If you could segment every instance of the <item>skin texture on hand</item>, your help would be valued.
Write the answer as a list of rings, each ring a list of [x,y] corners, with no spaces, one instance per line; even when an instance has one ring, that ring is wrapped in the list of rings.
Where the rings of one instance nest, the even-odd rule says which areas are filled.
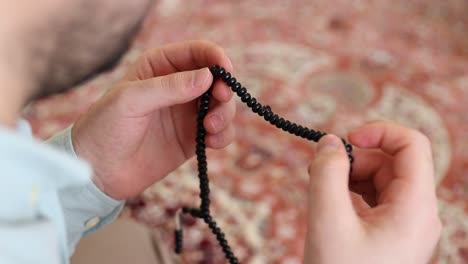
[[[173,44],[147,51],[129,71],[125,78],[98,101],[75,124],[72,131],[72,139],[77,155],[91,163],[95,173],[93,180],[102,191],[116,199],[125,199],[133,197],[177,168],[195,154],[196,117],[198,112],[196,99],[210,88],[213,78],[207,67],[217,64],[231,71],[233,66],[221,47],[213,43],[204,41],[191,41]],[[214,98],[211,109],[203,122],[207,132],[206,145],[212,148],[223,148],[234,139],[234,129],[232,122],[235,112],[235,106],[230,89],[221,82],[216,82],[212,92]]]
[[[441,224],[438,214],[431,149],[429,140],[419,132],[389,122],[374,122],[363,126],[349,134],[350,142],[359,148],[354,151],[355,161],[351,178],[348,177],[349,165],[344,147],[336,136],[327,136],[321,139],[317,147],[317,155],[309,168],[310,184],[308,229],[304,263],[334,264],[339,263],[356,263],[363,264],[380,263],[423,264],[428,262],[440,236]]]

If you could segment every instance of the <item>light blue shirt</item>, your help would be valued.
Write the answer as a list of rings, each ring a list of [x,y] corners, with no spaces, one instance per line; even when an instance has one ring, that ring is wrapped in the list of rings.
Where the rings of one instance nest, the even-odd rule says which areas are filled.
[[[74,151],[71,139],[71,128],[68,128],[49,140],[47,144],[37,141],[32,138],[29,126],[26,122],[21,121],[16,132],[0,126],[0,264],[69,264],[69,258],[73,253],[76,245],[82,236],[95,231],[114,220],[123,208],[124,202],[115,200],[102,193],[91,181],[92,170],[88,164],[78,159]]]

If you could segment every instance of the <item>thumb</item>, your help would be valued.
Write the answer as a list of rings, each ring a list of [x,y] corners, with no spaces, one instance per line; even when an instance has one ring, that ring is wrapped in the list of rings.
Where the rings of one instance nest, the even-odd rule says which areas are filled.
[[[316,156],[309,168],[310,179],[309,206],[309,215],[313,218],[324,218],[334,222],[342,220],[347,221],[354,213],[348,187],[350,165],[342,141],[337,137],[332,135],[328,135],[320,139],[317,148]]]
[[[129,114],[137,116],[144,115],[162,108],[189,102],[197,98],[210,88],[213,78],[208,68],[202,69],[175,73],[150,79],[127,82],[125,87],[123,88],[119,97],[123,104],[128,107]]]

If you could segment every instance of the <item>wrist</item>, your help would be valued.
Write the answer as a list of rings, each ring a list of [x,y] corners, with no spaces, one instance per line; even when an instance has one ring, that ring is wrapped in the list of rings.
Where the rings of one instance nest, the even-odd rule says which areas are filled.
[[[94,185],[103,193],[111,198],[116,199],[111,193],[109,193],[104,183],[97,170],[97,167],[91,154],[86,149],[83,145],[81,138],[79,133],[80,129],[78,122],[70,128],[70,144],[73,151],[77,158],[83,159],[89,163],[93,169],[93,173],[91,179]]]

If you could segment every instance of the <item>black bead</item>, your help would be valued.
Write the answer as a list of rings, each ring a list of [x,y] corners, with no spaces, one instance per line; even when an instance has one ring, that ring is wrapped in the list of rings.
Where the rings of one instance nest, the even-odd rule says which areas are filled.
[[[277,114],[274,114],[269,121],[271,123],[269,124],[275,125],[277,121],[279,118]]]
[[[289,127],[290,129],[291,123],[289,120],[285,120],[284,124],[282,125],[281,129],[285,131],[288,131]]]
[[[196,149],[195,153],[197,157],[199,182],[201,203],[200,208],[183,208],[183,213],[190,213],[193,217],[202,218],[209,227],[221,246],[226,258],[231,264],[240,263],[234,255],[223,232],[212,218],[210,214],[210,194],[209,181],[207,172],[208,168],[206,152],[205,137],[207,133],[203,125],[203,118],[208,114],[212,88],[211,88],[200,97],[200,104],[197,119]],[[317,141],[326,134],[318,131],[300,126],[283,118],[272,112],[270,106],[266,105],[264,106],[258,102],[256,98],[249,94],[246,88],[241,85],[232,75],[223,68],[215,65],[209,68],[215,79],[221,77],[226,84],[240,97],[241,101],[245,103],[256,113],[270,123],[292,134],[311,140]],[[354,159],[351,154],[353,147],[344,140],[343,141],[351,164]],[[176,249],[181,249],[182,239],[176,237]],[[350,174],[352,171],[352,166],[350,166]]]
[[[266,121],[270,121],[271,117],[272,119],[273,113],[270,111],[269,111],[264,114],[264,118]]]
[[[226,83],[227,85],[231,87],[232,86],[237,83],[237,82],[236,78],[233,77],[229,79]]]
[[[304,129],[303,127],[299,125],[297,129],[294,134],[297,136],[300,136],[300,133],[301,135]]]
[[[205,161],[201,161],[198,163],[198,167],[201,168],[207,169],[207,162]]]
[[[206,216],[209,217],[210,221],[209,219],[208,222],[207,222],[210,228],[211,229],[215,229],[217,227],[216,222],[214,222],[211,218],[211,216]]]
[[[220,242],[222,247],[227,247],[228,245],[227,241],[225,240],[221,240]],[[228,252],[225,254],[229,253],[233,254],[230,252]],[[228,250],[227,248],[226,251]]]
[[[204,118],[205,117],[200,117],[196,119],[198,120],[197,124],[197,128],[198,130],[197,135],[199,135],[199,133],[206,132],[204,126],[203,122]]]
[[[247,94],[247,89],[244,87],[243,87],[237,91],[237,95],[239,96],[243,96],[246,92]]]
[[[203,153],[204,155],[205,150],[205,146],[203,145],[198,145],[197,143],[196,147],[196,151],[197,155],[198,153],[202,154]]]
[[[263,107],[261,107],[258,111],[258,115],[260,116],[264,116],[265,112],[265,108]]]
[[[294,123],[292,123],[289,130],[288,131],[289,133],[294,134],[297,130],[298,126]]]
[[[233,92],[237,92],[242,86],[239,82],[236,82],[232,87],[231,85],[231,89]]]
[[[209,110],[209,106],[207,105],[203,105],[200,107],[200,111],[208,111]]]
[[[285,122],[284,118],[279,118],[276,123],[277,124],[275,124],[277,128],[281,128],[284,124]]]
[[[262,105],[260,103],[256,103],[252,108],[252,111],[255,113],[260,113],[258,112],[262,109]]]
[[[323,137],[327,134],[324,133],[319,131],[317,131],[316,136],[318,142],[322,137]]]
[[[315,132],[313,140],[316,142],[318,142],[322,136],[320,131],[316,131],[316,134]]]
[[[225,72],[221,77],[223,81],[227,82],[228,81],[231,79],[231,74],[229,72]]]
[[[249,100],[251,99],[251,95],[248,93],[244,94],[241,98],[241,101],[245,103]]]
[[[180,254],[182,253],[183,245],[183,235],[182,230],[175,230],[175,234],[174,232],[175,238],[175,252],[176,254]]]
[[[354,162],[354,157],[352,155],[348,155],[348,158],[351,164],[352,163]]]
[[[206,144],[205,146],[204,139],[202,138],[200,138],[201,143],[200,141],[199,143],[198,140],[199,140],[197,137],[197,143],[198,143],[197,146],[197,147],[201,148],[206,149]]]
[[[216,71],[220,68],[216,65],[212,66],[209,68],[209,69],[213,76],[217,75],[216,74]]]
[[[223,67],[219,67],[219,68],[216,72],[215,76],[218,77],[222,76],[226,72],[224,68]]]
[[[210,100],[209,96],[208,98],[201,98],[200,102],[200,106],[204,106],[209,105]]]
[[[248,108],[249,107],[253,107],[256,103],[258,101],[254,98],[251,98],[247,103]]]

